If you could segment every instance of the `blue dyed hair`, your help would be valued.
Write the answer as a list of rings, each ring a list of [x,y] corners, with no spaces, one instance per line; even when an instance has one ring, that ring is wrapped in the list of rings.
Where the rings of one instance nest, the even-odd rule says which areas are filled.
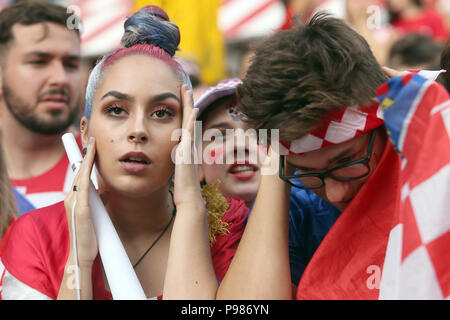
[[[160,19],[161,15],[149,10],[145,8],[139,11],[126,20],[124,25],[125,33],[121,41],[123,47],[130,47],[139,43],[147,43],[161,48],[167,52],[170,56],[174,56],[176,51],[177,51],[180,40],[180,34],[177,25],[167,20]],[[150,19],[149,14],[152,15]]]
[[[125,31],[121,40],[122,48],[115,51],[102,57],[91,72],[88,81],[86,91],[84,116],[89,120],[92,111],[94,95],[98,88],[107,68],[116,61],[121,58],[130,54],[146,54],[164,61],[170,65],[175,72],[181,84],[187,84],[189,90],[192,90],[192,85],[188,76],[181,66],[173,57],[178,48],[180,40],[180,35],[178,27],[170,21],[166,13],[158,7],[154,6],[148,6],[141,9],[126,20],[124,24]]]

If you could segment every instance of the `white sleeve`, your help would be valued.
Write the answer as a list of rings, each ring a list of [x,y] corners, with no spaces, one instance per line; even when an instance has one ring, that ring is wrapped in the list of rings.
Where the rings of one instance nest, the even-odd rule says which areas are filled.
[[[1,279],[0,294],[2,300],[50,300],[52,299],[40,292],[23,283],[10,274],[3,265],[0,260],[0,275]]]

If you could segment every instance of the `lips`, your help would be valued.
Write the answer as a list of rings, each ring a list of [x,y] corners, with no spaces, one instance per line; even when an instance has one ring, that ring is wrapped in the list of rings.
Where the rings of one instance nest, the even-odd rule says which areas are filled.
[[[140,152],[131,152],[126,154],[119,159],[119,161],[122,167],[127,171],[131,173],[137,173],[142,171],[146,169],[150,166],[151,162],[150,160],[144,153]]]
[[[246,162],[242,164],[236,163],[230,166],[228,172],[236,178],[240,180],[248,180],[252,178],[257,174],[258,168],[258,167],[246,161]]]
[[[47,95],[43,96],[40,100],[41,103],[43,103],[53,109],[59,109],[67,107],[69,100],[67,96],[57,94],[59,95]]]

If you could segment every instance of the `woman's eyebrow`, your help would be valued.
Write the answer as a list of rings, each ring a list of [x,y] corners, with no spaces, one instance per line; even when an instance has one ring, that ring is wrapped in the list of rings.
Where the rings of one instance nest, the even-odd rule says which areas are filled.
[[[169,98],[175,99],[178,103],[181,103],[181,100],[174,94],[170,92],[166,92],[153,96],[150,100],[150,102],[155,102],[162,101]]]
[[[228,124],[230,123],[224,122],[217,122],[219,123],[215,123],[207,127],[207,129],[233,129],[233,127]]]
[[[136,100],[131,96],[129,95],[115,90],[111,90],[104,95],[102,96],[101,100],[109,96],[122,100],[129,101],[129,102],[133,102]],[[150,99],[150,102],[157,102],[162,101],[169,98],[175,99],[176,101],[180,103],[181,102],[179,98],[174,94],[170,92],[166,92],[166,93],[157,94]]]
[[[109,96],[111,96],[118,99],[133,102],[134,100],[134,98],[127,94],[123,93],[113,90],[106,93],[106,94],[102,96],[101,100]]]

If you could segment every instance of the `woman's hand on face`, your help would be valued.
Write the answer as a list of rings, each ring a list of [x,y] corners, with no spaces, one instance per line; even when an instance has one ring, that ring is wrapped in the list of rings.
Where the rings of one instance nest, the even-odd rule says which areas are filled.
[[[90,178],[95,156],[95,141],[90,137],[88,149],[83,161],[73,183],[72,190],[65,199],[65,207],[69,229],[71,248],[73,252],[72,213],[74,215],[76,238],[77,256],[79,264],[92,264],[98,252],[98,248],[97,241],[91,215],[91,210],[89,206],[89,196]]]
[[[196,205],[203,202],[201,196],[197,165],[194,160],[195,148],[195,141],[194,130],[198,109],[193,107],[191,92],[187,90],[186,85],[182,85],[181,91],[183,114],[181,139],[176,148],[175,155],[175,160],[176,164],[175,168],[174,185],[174,200],[177,207],[189,204]]]

